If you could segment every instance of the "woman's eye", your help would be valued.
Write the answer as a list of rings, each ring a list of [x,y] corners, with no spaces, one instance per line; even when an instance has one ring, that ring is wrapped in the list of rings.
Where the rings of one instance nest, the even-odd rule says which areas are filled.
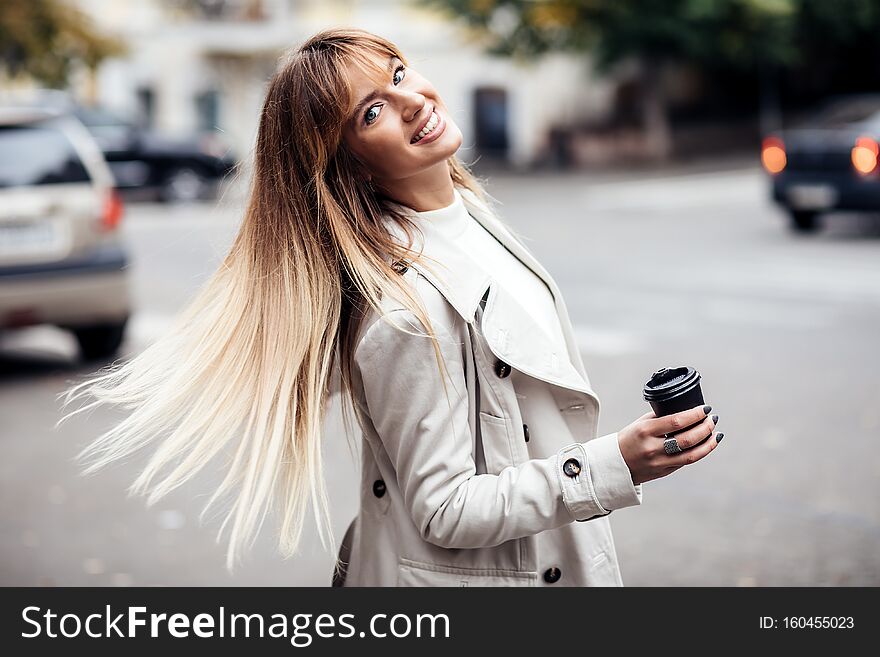
[[[380,105],[375,105],[368,109],[364,116],[365,123],[369,125],[375,121],[378,118],[379,114]],[[399,84],[405,76],[405,68],[403,65],[399,65],[395,70],[393,78],[393,81],[395,85]]]

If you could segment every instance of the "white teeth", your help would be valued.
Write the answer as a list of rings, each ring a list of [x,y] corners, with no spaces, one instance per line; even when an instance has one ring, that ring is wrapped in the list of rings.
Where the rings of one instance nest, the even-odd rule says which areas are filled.
[[[428,122],[424,128],[420,132],[417,136],[413,143],[416,143],[435,129],[439,122],[439,117],[433,112]]]

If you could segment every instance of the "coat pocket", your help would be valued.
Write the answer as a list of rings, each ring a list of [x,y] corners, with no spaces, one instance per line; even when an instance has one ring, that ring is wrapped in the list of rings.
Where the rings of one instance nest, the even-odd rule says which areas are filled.
[[[479,414],[480,436],[487,474],[498,474],[505,468],[514,464],[506,419],[494,416],[481,411]]]
[[[397,587],[488,587],[537,586],[537,572],[493,569],[464,568],[419,562],[401,557],[398,563],[398,572]]]

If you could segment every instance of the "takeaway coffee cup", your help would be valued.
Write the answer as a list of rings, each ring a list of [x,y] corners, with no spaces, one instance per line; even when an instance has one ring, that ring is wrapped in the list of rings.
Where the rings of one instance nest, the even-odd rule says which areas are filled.
[[[644,385],[643,394],[645,400],[649,402],[657,417],[665,416],[687,410],[699,405],[705,404],[700,384],[701,378],[700,373],[692,367],[683,366],[671,368],[663,368],[653,373],[651,377]],[[700,421],[673,433],[667,434],[669,438],[698,425]]]

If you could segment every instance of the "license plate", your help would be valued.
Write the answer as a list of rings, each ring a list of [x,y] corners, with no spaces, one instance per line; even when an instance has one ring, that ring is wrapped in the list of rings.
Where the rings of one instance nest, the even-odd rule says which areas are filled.
[[[793,185],[788,188],[787,192],[790,205],[796,209],[811,210],[832,208],[836,203],[838,195],[837,189],[831,185]]]
[[[0,258],[16,258],[52,254],[59,250],[60,237],[54,221],[46,219],[40,220],[17,220],[0,222]]]

